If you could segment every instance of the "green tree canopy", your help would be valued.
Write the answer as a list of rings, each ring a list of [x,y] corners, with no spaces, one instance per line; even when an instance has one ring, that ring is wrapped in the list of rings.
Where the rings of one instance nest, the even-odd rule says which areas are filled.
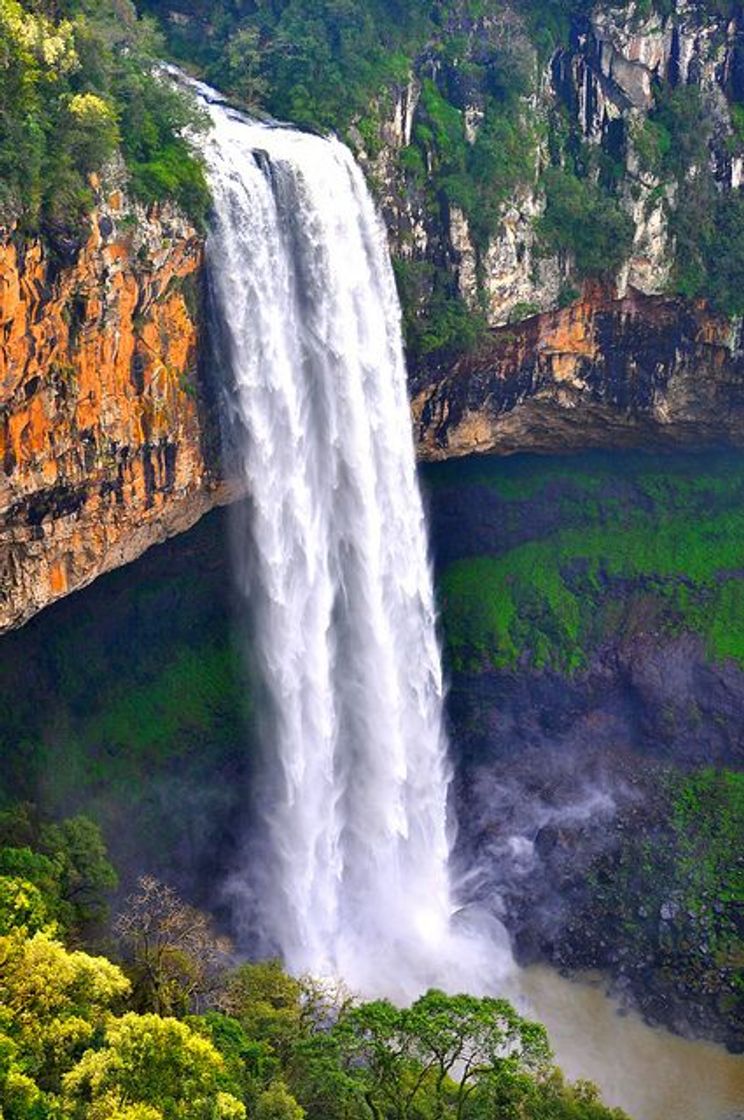
[[[172,1018],[129,1013],[107,1024],[102,1049],[87,1051],[75,1067],[63,1078],[63,1096],[71,1116],[84,1120],[113,1115],[133,1106],[146,1111],[146,1119],[157,1116],[165,1120],[245,1120],[245,1105],[232,1093],[223,1058],[211,1042],[195,1033],[184,1023]]]

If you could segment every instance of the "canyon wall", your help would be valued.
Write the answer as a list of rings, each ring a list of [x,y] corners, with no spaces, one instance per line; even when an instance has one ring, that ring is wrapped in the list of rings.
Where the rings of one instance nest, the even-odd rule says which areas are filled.
[[[468,69],[428,48],[380,108],[380,142],[373,151],[353,129],[351,139],[378,193],[395,259],[405,272],[450,285],[463,306],[483,315],[487,328],[467,353],[442,350],[410,355],[413,416],[420,459],[433,460],[479,452],[558,451],[597,447],[701,447],[744,442],[744,362],[740,324],[696,302],[667,294],[674,255],[674,187],[640,166],[637,141],[659,85],[699,89],[711,127],[709,158],[719,194],[733,196],[740,188],[744,148],[733,113],[744,88],[738,17],[679,0],[673,7],[603,6],[573,20],[566,44],[546,58],[534,57],[537,81],[526,100],[538,133],[533,177],[506,197],[495,229],[485,241],[475,239],[466,214],[436,188],[436,167],[426,167],[424,180],[411,171],[413,150],[426,156],[433,82],[463,119],[467,144],[476,143],[488,94],[478,83],[491,64],[479,57],[481,78],[468,82]],[[154,542],[185,528],[229,494],[220,474],[216,415],[200,314],[203,238],[171,208],[146,212],[99,185],[88,238],[74,249],[0,233],[0,630],[20,625],[40,608],[143,552]],[[556,121],[566,122],[565,159],[572,144],[615,168],[617,197],[634,224],[632,251],[621,270],[600,283],[580,279],[571,252],[538,252],[536,229],[546,204],[542,174],[557,140]],[[464,63],[480,42],[516,41],[520,50],[535,50],[504,14],[483,23],[448,25],[446,35],[464,43]]]
[[[519,451],[566,451],[605,447],[692,448],[744,445],[744,363],[740,327],[700,305],[643,294],[629,287],[623,299],[589,285],[582,299],[566,308],[492,331],[479,349],[448,366],[419,371],[412,381],[414,426],[421,459],[436,460],[480,452],[504,454]]]
[[[197,334],[202,255],[202,237],[171,209],[149,213],[126,206],[120,191],[100,196],[85,243],[68,251],[5,233],[0,244],[0,630],[20,624],[41,607],[82,586],[106,570],[131,561],[153,543],[190,526],[222,496],[204,393],[197,374]]]
[[[626,259],[613,275],[619,297],[630,286],[646,294],[665,294],[673,277],[675,250],[674,215],[680,188],[668,166],[655,166],[649,155],[648,117],[658,121],[660,92],[686,91],[700,98],[707,135],[702,140],[719,194],[736,194],[744,177],[744,148],[739,109],[744,93],[744,59],[741,11],[726,11],[702,0],[673,0],[655,3],[597,4],[588,13],[573,15],[563,45],[545,56],[536,44],[536,34],[508,7],[475,19],[463,16],[455,4],[442,38],[458,43],[451,52],[437,43],[415,60],[408,80],[379,102],[379,142],[372,146],[354,129],[349,139],[377,188],[395,256],[418,272],[421,301],[435,273],[446,273],[467,307],[484,315],[491,328],[556,308],[578,295],[580,271],[572,248],[552,251],[540,242],[539,221],[547,209],[544,172],[552,163],[570,169],[579,163],[589,179],[603,186],[632,221],[632,243]],[[515,152],[508,152],[502,173],[513,178],[489,231],[477,230],[464,205],[452,200],[455,192],[429,139],[433,114],[425,93],[434,86],[451,111],[461,114],[466,141],[465,176],[476,175],[468,161],[485,123],[492,83],[504,84],[498,68],[511,64],[529,73],[530,89],[520,98],[529,129],[512,141],[529,149],[532,167],[519,169]],[[703,170],[691,162],[684,172],[690,182]],[[423,154],[425,169],[413,170],[415,153]],[[507,148],[511,138],[506,135],[495,142]],[[506,102],[502,113],[518,118]]]

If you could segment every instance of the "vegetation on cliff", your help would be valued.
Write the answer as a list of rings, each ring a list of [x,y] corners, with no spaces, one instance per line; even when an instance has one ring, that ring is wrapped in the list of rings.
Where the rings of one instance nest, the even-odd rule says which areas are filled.
[[[100,914],[105,890],[114,880],[94,826],[83,819],[39,826],[24,806],[0,815],[0,1113],[9,1120],[99,1120],[103,1117],[135,1120],[291,1120],[364,1120],[384,1117],[467,1120],[496,1113],[546,1120],[624,1120],[621,1112],[604,1108],[591,1084],[568,1084],[553,1064],[544,1028],[520,1016],[505,1000],[428,992],[406,1009],[382,1000],[361,1004],[333,985],[288,977],[274,961],[231,967],[229,944],[214,931],[211,921],[153,878],[143,877],[113,926],[118,936],[118,963],[80,947],[79,901],[61,911],[60,898],[81,896],[69,881],[71,867]],[[97,859],[80,864],[80,834],[87,836],[81,851],[95,850]]]
[[[518,869],[507,909],[528,955],[545,955],[561,967],[606,970],[651,1019],[707,1033],[740,1049],[744,1035],[742,906],[744,902],[743,795],[739,727],[744,650],[742,604],[744,461],[739,453],[703,455],[595,454],[559,459],[471,460],[427,467],[436,536],[442,551],[438,585],[452,689],[454,732],[471,773],[496,767],[513,800],[538,797],[536,853],[526,890]],[[570,814],[595,787],[612,800],[611,813]],[[532,764],[519,762],[523,750],[535,755]],[[568,786],[571,809],[560,810]],[[447,535],[456,518],[460,533]]]
[[[640,631],[700,633],[713,660],[731,658],[744,665],[744,594],[739,574],[744,556],[744,466],[738,456],[722,457],[720,470],[714,460],[698,471],[694,458],[659,460],[628,456],[623,460],[596,457],[590,473],[569,464],[546,477],[539,463],[524,459],[508,466],[495,461],[448,466],[449,485],[458,470],[470,484],[496,488],[507,502],[548,495],[562,474],[566,484],[560,497],[563,516],[553,530],[498,553],[459,559],[443,570],[440,583],[446,644],[457,669],[526,664],[572,672],[583,668],[590,652],[620,631],[627,641]]]
[[[671,76],[652,82],[650,111],[627,113],[624,92],[617,93],[617,112],[589,136],[592,90],[584,97],[571,85],[572,59],[581,56],[593,15],[604,7],[584,0],[517,1],[506,7],[475,0],[442,0],[427,4],[379,0],[360,6],[340,0],[217,3],[146,0],[145,7],[163,21],[172,53],[245,104],[315,128],[339,130],[368,161],[374,178],[378,154],[387,149],[384,190],[400,196],[396,204],[427,227],[428,248],[407,240],[404,220],[397,269],[409,346],[415,359],[473,348],[482,337],[488,314],[488,250],[509,209],[530,195],[541,214],[534,217],[535,257],[558,259],[567,277],[557,299],[569,301],[583,277],[615,278],[631,255],[638,226],[661,199],[671,237],[669,290],[692,298],[703,297],[728,314],[740,313],[744,254],[744,224],[738,192],[724,183],[726,160],[739,154],[742,113],[734,67],[721,80],[723,99],[702,88],[699,75],[683,86]],[[711,2],[692,14],[661,1],[635,5],[626,15],[614,8],[617,27],[641,33],[645,21],[724,20],[731,7]],[[418,90],[409,142],[389,144],[393,100],[413,76]],[[466,294],[457,275],[459,246],[450,240],[449,226],[462,213],[476,254],[474,290]],[[512,308],[512,315],[534,314],[535,304],[523,301]],[[637,204],[643,197],[648,213],[640,218]]]
[[[76,235],[93,202],[89,178],[120,155],[126,163],[129,192],[145,202],[172,199],[198,221],[204,217],[208,196],[203,172],[186,136],[199,121],[187,97],[160,78],[154,68],[161,44],[153,23],[139,19],[130,0],[56,0],[52,4],[26,0],[0,0],[0,224],[17,223],[25,233],[42,229],[60,236]]]
[[[560,261],[565,281],[557,299],[570,301],[583,277],[616,277],[631,254],[640,211],[661,202],[671,237],[668,289],[691,298],[703,297],[728,314],[741,313],[744,265],[744,212],[726,168],[742,147],[742,109],[735,67],[727,66],[715,96],[695,77],[681,86],[671,74],[651,83],[651,108],[642,115],[623,112],[590,136],[569,76],[598,6],[583,0],[516,0],[507,7],[470,0],[405,3],[377,0],[360,6],[341,0],[265,4],[247,0],[142,0],[140,18],[130,2],[3,0],[0,9],[0,94],[0,218],[65,230],[80,223],[92,199],[87,178],[120,151],[127,163],[131,192],[146,201],[170,197],[200,220],[209,201],[203,176],[186,137],[196,119],[187,99],[156,76],[152,61],[166,50],[239,102],[302,125],[342,133],[367,160],[374,178],[378,155],[386,148],[385,189],[427,229],[428,246],[407,242],[402,223],[398,271],[409,346],[415,358],[460,351],[478,344],[488,318],[488,252],[510,206],[532,198],[536,262],[545,257]],[[393,100],[414,76],[418,90],[411,134],[403,148],[389,142]],[[462,214],[475,251],[474,289],[466,293],[457,272],[459,248],[450,242],[450,225]],[[615,16],[632,31],[653,16],[669,21],[696,17],[660,0]],[[711,3],[700,8],[702,19],[723,20],[725,5]],[[511,314],[533,314],[535,305],[522,299]]]

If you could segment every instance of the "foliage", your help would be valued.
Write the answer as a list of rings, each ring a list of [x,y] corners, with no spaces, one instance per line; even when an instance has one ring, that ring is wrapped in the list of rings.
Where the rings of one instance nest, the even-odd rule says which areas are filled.
[[[20,929],[29,934],[44,931],[54,933],[56,929],[49,907],[41,891],[33,882],[16,876],[0,875],[0,935],[7,935],[13,930]]]
[[[19,805],[0,814],[0,874],[20,877],[34,886],[41,895],[48,918],[44,928],[58,927],[72,934],[80,935],[105,919],[107,912],[106,896],[117,884],[117,875],[108,859],[100,828],[93,821],[81,815],[58,822],[43,821],[32,805]]]
[[[129,1013],[107,1025],[101,1048],[88,1050],[63,1080],[63,1098],[72,1117],[84,1118],[110,1115],[133,1107],[144,1107],[164,1120],[246,1120],[245,1105],[228,1090],[232,1087],[225,1076],[224,1061],[212,1044],[177,1019]]]
[[[255,1111],[256,1120],[303,1120],[306,1114],[304,1110],[288,1090],[285,1083],[281,1081],[275,1081],[259,1096]]]
[[[708,767],[676,783],[672,818],[678,854],[678,870],[675,878],[685,892],[684,905],[699,911],[701,900],[714,899],[719,903],[718,923],[727,936],[727,941],[736,940],[738,910],[744,903],[744,866],[741,861],[732,860],[732,854],[738,850],[744,833],[744,774],[732,771],[718,771]]]
[[[499,1084],[524,1071],[541,1072],[548,1066],[549,1050],[544,1028],[521,1018],[505,1000],[448,995],[432,989],[408,1008],[398,1009],[386,1001],[376,1001],[351,1010],[338,1022],[335,1031],[347,1076],[357,1083],[375,1115],[406,1116],[410,1110],[425,1115],[462,1117],[466,1108],[476,1113],[498,1094]]]
[[[658,91],[654,108],[634,137],[634,144],[643,168],[674,188],[675,203],[669,207],[670,228],[675,240],[675,259],[672,280],[673,289],[688,298],[706,297],[716,308],[731,316],[744,313],[742,285],[744,278],[744,207],[739,192],[721,191],[714,180],[710,156],[713,117],[700,89],[694,86],[663,87]],[[742,123],[741,105],[733,104],[730,109],[735,136]]]
[[[267,1044],[272,1052],[282,1059],[286,1060],[299,1034],[302,1016],[302,984],[284,972],[278,959],[260,962],[243,964],[229,977],[221,1002],[228,1012],[238,1020],[251,1038]]]
[[[277,117],[323,129],[344,130],[355,116],[365,116],[372,101],[392,82],[405,79],[410,57],[422,47],[433,25],[429,5],[422,2],[402,3],[398,0],[373,0],[361,6],[348,0],[285,0],[270,4],[254,4],[245,0],[172,4],[170,0],[147,0],[143,7],[164,19],[174,55],[199,65],[206,78],[252,108],[259,103]],[[186,19],[175,24],[166,17],[175,6]],[[204,25],[208,24],[212,34],[204,36]]]
[[[468,307],[446,270],[430,265],[427,261],[397,259],[394,264],[403,313],[403,325],[406,343],[410,353],[420,358],[429,355],[447,356],[476,348],[486,331],[485,317],[479,312]]]
[[[0,938],[0,1022],[4,1031],[23,1056],[23,1067],[44,1091],[59,1092],[62,1075],[93,1041],[97,1032],[105,1023],[110,1009],[128,993],[129,984],[122,972],[107,960],[78,951],[71,952],[41,931],[28,939],[20,930]]]
[[[431,170],[432,183],[430,189],[442,191],[450,204],[461,208],[469,220],[476,245],[483,250],[498,227],[503,205],[520,184],[528,184],[535,179],[537,131],[529,121],[524,103],[511,92],[503,101],[490,94],[486,96],[482,120],[472,143],[466,141],[463,112],[450,103],[431,80],[424,80],[414,139],[424,154],[422,160]],[[486,84],[485,72],[480,80]]]
[[[216,934],[208,917],[183,902],[172,889],[149,876],[139,878],[137,893],[127,899],[127,905],[115,923],[115,932],[131,952],[131,968],[137,1005],[163,1014],[185,1013],[203,1003],[214,988],[219,967],[223,963],[230,944]]]
[[[44,6],[29,0],[0,0],[0,223],[18,222],[24,230],[34,231],[41,227],[56,236],[78,236],[92,202],[89,173],[102,171],[120,149],[125,155],[135,191],[144,201],[171,197],[198,220],[204,213],[208,197],[201,166],[192,152],[185,134],[198,120],[186,97],[157,76],[153,68],[158,41],[150,24],[138,19],[130,0],[110,0],[96,4],[78,0]]]
[[[597,276],[616,272],[629,254],[632,243],[634,227],[631,217],[624,212],[616,201],[589,179],[581,179],[566,169],[551,166],[546,170],[543,180],[546,197],[546,208],[536,227],[543,253],[572,253],[578,276]]]
[[[610,634],[630,636],[653,618],[654,628],[673,633],[689,629],[704,636],[712,659],[731,657],[744,664],[744,588],[735,574],[742,566],[744,463],[736,456],[704,469],[691,460],[665,460],[655,467],[652,459],[629,456],[619,477],[617,461],[591,457],[573,466],[559,461],[550,473],[521,461],[508,464],[494,462],[448,467],[448,477],[463,476],[470,484],[497,489],[505,502],[501,520],[508,526],[509,507],[525,501],[544,519],[546,504],[556,511],[557,521],[543,533],[535,532],[494,554],[464,557],[446,566],[439,583],[447,650],[456,668],[507,667],[527,658],[536,666],[575,671],[584,666],[589,652]],[[605,497],[602,490],[604,480],[613,479]]]
[[[553,1065],[544,1028],[520,1016],[506,1000],[428,991],[409,1007],[399,1008],[384,1000],[361,1004],[336,985],[287,976],[276,961],[254,962],[226,972],[226,959],[220,959],[218,982],[200,997],[211,1006],[201,1013],[178,1017],[131,1009],[142,999],[120,968],[106,959],[68,948],[45,931],[31,933],[25,919],[0,936],[0,1112],[10,1120],[199,1120],[337,1120],[382,1120],[386,1117],[466,1120],[488,1115],[519,1115],[526,1120],[621,1120],[621,1114],[604,1109],[592,1088],[567,1085]],[[135,934],[135,960],[166,971],[165,982],[153,981],[154,1003],[189,1010],[190,975],[167,973],[174,943],[193,958],[202,952],[208,920],[160,884],[146,882],[124,918],[124,931]],[[183,998],[174,998],[173,989],[180,984]],[[165,957],[152,951],[165,945]]]

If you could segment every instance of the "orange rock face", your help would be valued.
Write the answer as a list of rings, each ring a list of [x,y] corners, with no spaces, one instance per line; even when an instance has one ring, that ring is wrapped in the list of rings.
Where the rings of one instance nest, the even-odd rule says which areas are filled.
[[[206,461],[200,386],[197,380],[197,304],[202,245],[198,234],[174,214],[139,214],[137,221],[120,219],[118,200],[112,199],[94,216],[89,239],[72,263],[61,265],[41,242],[21,243],[10,236],[0,240],[0,630],[20,624],[47,603],[88,583],[100,573],[134,558],[152,543],[189,526],[222,496],[214,465]]]
[[[555,451],[629,447],[702,447],[721,444],[744,445],[744,356],[740,329],[702,306],[628,290],[622,299],[596,285],[587,285],[582,298],[568,307],[492,331],[477,352],[446,367],[418,374],[413,386],[413,414],[419,457],[436,461],[477,452]]]

